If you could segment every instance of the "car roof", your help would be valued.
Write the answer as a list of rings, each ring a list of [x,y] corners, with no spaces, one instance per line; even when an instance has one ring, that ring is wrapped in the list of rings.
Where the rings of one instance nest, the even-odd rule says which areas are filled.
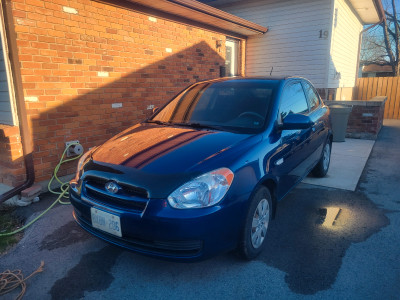
[[[292,76],[236,76],[234,77],[225,77],[208,80],[199,82],[197,83],[212,82],[217,82],[232,81],[251,80],[257,80],[276,81],[282,81],[290,79],[293,79],[306,80],[305,78]]]

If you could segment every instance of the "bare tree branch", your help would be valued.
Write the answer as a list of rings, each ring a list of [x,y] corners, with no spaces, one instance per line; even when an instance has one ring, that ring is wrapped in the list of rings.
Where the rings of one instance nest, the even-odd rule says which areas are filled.
[[[397,17],[394,17],[396,16],[392,14],[385,10],[385,14],[388,21],[389,19],[389,21],[394,23],[398,25],[396,27],[400,28],[400,24],[399,24],[400,22]]]
[[[360,56],[360,61],[365,64],[367,63],[390,64],[394,75],[396,76],[400,76],[400,18],[397,12],[396,3],[397,0],[387,0],[386,4],[385,13],[386,17],[380,25],[373,27],[370,31],[363,33],[362,50]],[[382,32],[380,33],[378,28],[382,28]]]
[[[395,61],[395,57],[392,50],[391,45],[389,38],[388,23],[386,19],[384,19],[383,24],[384,41],[387,53],[392,67],[393,73],[397,76],[396,72],[396,68],[395,65],[396,65]]]
[[[395,0],[392,0],[393,13],[395,30],[395,46],[396,44],[395,51],[396,54],[395,61],[399,62],[400,48],[400,43],[399,45],[400,37],[400,33],[399,26],[397,18],[397,14],[396,9]],[[395,66],[391,66],[393,67],[395,76],[398,76],[399,74],[399,66],[398,62]]]

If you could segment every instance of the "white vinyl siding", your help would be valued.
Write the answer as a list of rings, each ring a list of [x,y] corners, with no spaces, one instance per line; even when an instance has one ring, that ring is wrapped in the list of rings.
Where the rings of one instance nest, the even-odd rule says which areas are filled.
[[[290,75],[307,77],[317,88],[325,88],[327,84],[327,74],[332,23],[333,1],[323,0],[249,0],[222,5],[220,9],[261,25],[268,27],[269,31],[263,35],[250,36],[246,45],[246,75],[269,75],[273,66],[272,76],[285,76]],[[328,39],[320,38],[320,30],[328,32]]]
[[[9,90],[8,85],[7,74],[4,60],[3,47],[1,40],[0,41],[0,124],[14,125],[13,124],[13,115],[11,106]]]
[[[333,16],[332,29],[333,34],[331,44],[331,52],[330,50],[331,59],[329,67],[328,88],[349,87],[353,87],[355,84],[355,79],[357,68],[356,66],[359,53],[359,42],[360,32],[364,28],[345,0],[335,0],[335,8]],[[335,11],[337,11],[337,15],[335,18]]]

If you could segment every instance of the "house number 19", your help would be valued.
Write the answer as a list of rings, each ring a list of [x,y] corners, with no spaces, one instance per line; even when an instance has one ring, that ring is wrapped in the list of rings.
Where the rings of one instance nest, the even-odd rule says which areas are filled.
[[[326,29],[325,31],[321,30],[319,32],[319,38],[327,39],[329,35],[329,33]]]

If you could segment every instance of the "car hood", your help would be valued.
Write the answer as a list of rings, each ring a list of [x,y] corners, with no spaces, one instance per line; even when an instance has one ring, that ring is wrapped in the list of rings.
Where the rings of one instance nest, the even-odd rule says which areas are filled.
[[[146,190],[148,198],[165,198],[174,190],[184,183],[204,173],[223,167],[231,167],[236,160],[256,143],[261,140],[261,136],[219,131],[201,130],[185,127],[163,126],[145,123],[130,128],[121,133],[94,150],[89,161],[85,163],[83,177],[84,181],[91,176],[99,177],[107,181],[111,180]]]
[[[92,160],[110,164],[123,166],[144,171],[149,173],[168,174],[174,173],[189,172],[208,160],[230,149],[238,143],[249,137],[249,134],[240,134],[229,132],[205,130],[199,130],[187,127],[180,127],[164,126],[149,124],[142,124],[133,127],[123,132],[105,143],[94,151],[92,155]]]

